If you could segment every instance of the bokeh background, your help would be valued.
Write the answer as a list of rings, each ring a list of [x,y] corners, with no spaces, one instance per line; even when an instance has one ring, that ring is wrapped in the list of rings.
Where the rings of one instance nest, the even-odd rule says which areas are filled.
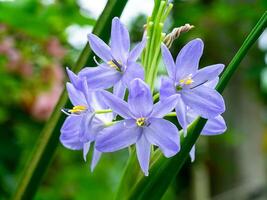
[[[86,42],[86,35],[90,32],[106,1],[66,0],[0,0],[0,199],[8,199],[14,192],[23,169],[46,121],[49,117],[58,99],[66,81],[65,67],[73,65]],[[246,200],[267,199],[267,35],[267,29],[247,55],[224,93],[227,109],[224,115],[228,128],[227,133],[213,137],[202,137],[198,140],[196,161],[193,163],[187,162],[163,198],[169,200],[191,199],[196,200],[226,200],[237,199]],[[173,45],[171,51],[175,56],[184,44],[194,38],[199,37],[203,39],[205,43],[204,55],[201,60],[201,66],[216,63],[223,63],[228,64],[249,32],[266,9],[267,0],[175,0],[173,9],[165,27],[165,32],[169,32],[175,27],[189,23],[195,25],[194,29],[180,37]],[[70,151],[59,144],[50,166],[35,197],[39,200],[75,199],[80,200],[86,199],[107,200],[112,199],[117,189],[128,154],[126,150],[111,154],[105,154],[92,174],[89,169],[89,163],[83,162],[81,151]],[[153,0],[142,1],[138,0],[129,0],[122,17],[130,31],[133,44],[140,40],[147,15],[151,12],[153,5]],[[160,76],[165,75],[163,66],[160,71]]]

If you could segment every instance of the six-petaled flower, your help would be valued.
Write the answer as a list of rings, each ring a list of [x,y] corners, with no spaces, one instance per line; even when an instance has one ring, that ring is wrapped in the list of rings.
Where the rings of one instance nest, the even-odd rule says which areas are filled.
[[[211,119],[221,114],[225,111],[225,106],[224,101],[222,97],[214,88],[208,87],[204,84],[214,80],[222,71],[225,65],[219,64],[211,65],[198,70],[199,61],[203,51],[203,42],[199,39],[195,39],[190,42],[184,46],[178,55],[175,63],[168,48],[163,44],[162,47],[162,55],[165,66],[166,66],[169,77],[163,78],[162,81],[160,91],[160,95],[163,99],[171,95],[175,94],[179,94],[177,98],[176,112],[178,121],[186,133],[188,122],[186,118],[187,112],[188,107],[192,109],[196,114],[202,117],[207,119]]]
[[[61,110],[68,115],[61,129],[60,142],[67,148],[74,150],[83,150],[83,154],[84,160],[86,160],[86,156],[90,148],[90,144],[95,140],[96,134],[104,128],[105,124],[112,121],[113,115],[110,113],[100,115],[96,115],[94,112],[95,110],[106,109],[107,107],[101,99],[99,92],[95,92],[89,91],[86,80],[79,79],[73,72],[68,69],[67,70],[71,82],[66,85],[69,97],[72,104],[75,105],[70,109],[65,108]],[[92,161],[91,166],[91,170],[93,170],[100,158],[101,152],[94,149]]]
[[[178,131],[175,125],[164,119],[162,119],[164,115],[170,112],[176,104],[176,95],[166,98],[163,102],[161,101],[154,105],[151,93],[148,85],[139,79],[134,79],[129,86],[129,92],[128,103],[122,100],[108,92],[103,92],[103,96],[106,100],[107,104],[119,115],[125,119],[118,122],[113,126],[103,129],[96,138],[96,149],[102,152],[111,152],[119,150],[134,144],[136,144],[137,157],[141,167],[146,176],[148,175],[148,171],[151,147],[151,145],[157,145],[166,157],[170,157],[176,154],[180,148]]]
[[[100,38],[93,34],[89,34],[88,38],[90,46],[97,56],[103,60],[103,63],[96,67],[88,67],[83,69],[79,74],[79,76],[86,77],[88,82],[89,87],[93,87],[95,89],[105,89],[114,86],[113,90],[115,95],[122,98],[123,97],[128,83],[135,78],[139,78],[144,79],[144,71],[142,66],[136,62],[136,61],[144,48],[146,43],[146,37],[130,51],[130,40],[128,31],[124,25],[120,21],[116,16],[112,21],[111,38],[111,42],[110,47],[103,42]]]

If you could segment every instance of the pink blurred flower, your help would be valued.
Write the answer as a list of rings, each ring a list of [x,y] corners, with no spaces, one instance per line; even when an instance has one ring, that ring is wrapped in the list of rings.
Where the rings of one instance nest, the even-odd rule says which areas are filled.
[[[49,54],[59,59],[61,59],[65,56],[66,52],[66,51],[61,45],[58,39],[57,38],[53,38],[49,40],[46,46],[46,49]]]
[[[36,98],[31,108],[31,113],[36,119],[41,121],[49,118],[58,100],[63,89],[63,85],[57,84],[53,86],[50,91],[40,93]]]

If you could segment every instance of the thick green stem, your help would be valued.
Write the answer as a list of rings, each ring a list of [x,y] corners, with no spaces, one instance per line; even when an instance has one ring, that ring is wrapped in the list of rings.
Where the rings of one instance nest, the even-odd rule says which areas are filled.
[[[201,131],[206,123],[206,119],[198,118],[189,126],[188,131],[187,137],[182,138],[181,145],[181,149],[178,154],[173,157],[168,159],[161,155],[158,158],[151,167],[150,174],[147,178],[143,176],[133,189],[128,199],[139,200],[146,200],[151,199],[156,200],[161,198],[167,189],[170,184],[176,176],[180,170],[186,160],[191,149],[195,143],[199,136]],[[224,72],[218,84],[217,89],[221,94],[227,84],[240,63],[247,53],[249,49],[261,34],[266,27],[267,23],[267,13],[265,12],[259,21],[254,28],[250,33],[245,41]]]
[[[143,54],[142,59],[142,64],[144,65],[145,71],[145,80],[148,84],[149,85],[152,92],[153,92],[154,88],[154,84],[158,70],[158,61],[160,58],[160,45],[164,38],[162,34],[163,26],[167,16],[171,10],[172,6],[172,4],[168,4],[168,1],[163,0],[161,1],[156,1],[156,4],[153,10],[152,16],[148,18],[146,30],[147,30],[147,46]]]
[[[13,199],[18,200],[25,199],[27,200],[32,199],[39,185],[44,174],[54,155],[57,146],[59,141],[60,128],[65,118],[65,116],[60,112],[61,108],[66,107],[67,98],[67,94],[66,90],[64,90],[50,118],[47,122],[42,131],[39,139],[32,153],[32,155],[25,168],[20,181],[13,197]],[[97,34],[107,42],[109,38],[109,33],[111,25],[111,21],[114,16],[120,16],[128,0],[122,0],[118,1],[114,0],[109,0],[104,10],[98,20],[94,28],[93,33]],[[93,53],[87,44],[83,50],[78,60],[74,66],[73,71],[78,72],[88,61],[89,58],[92,64]]]
[[[122,176],[115,199],[118,200],[125,199],[125,196],[128,196],[129,192],[130,192],[132,187],[136,182],[137,181],[136,178],[139,177],[140,177],[140,173],[143,173],[140,171],[140,167],[137,159],[135,147],[129,147],[129,158],[126,165],[131,167],[126,167]]]
[[[245,56],[251,47],[259,37],[266,27],[267,25],[267,10],[260,19],[256,25],[247,37],[238,51],[234,57],[229,64],[225,71],[222,75],[220,79],[219,83],[216,88],[219,93],[220,91],[220,93],[224,90],[230,79],[231,77],[227,75],[229,74],[233,74],[242,60]]]

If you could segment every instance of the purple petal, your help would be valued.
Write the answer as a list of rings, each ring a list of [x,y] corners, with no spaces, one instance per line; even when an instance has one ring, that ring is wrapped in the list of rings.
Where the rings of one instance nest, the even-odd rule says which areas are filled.
[[[201,135],[205,135],[209,136],[212,135],[216,135],[224,133],[226,130],[227,129],[226,124],[222,116],[220,115],[219,115],[214,118],[208,120],[203,129],[201,133]],[[190,123],[194,121],[198,116],[192,109],[189,109],[187,113],[187,118]]]
[[[210,88],[203,85],[199,86],[194,89],[183,90],[182,97],[183,101],[191,108],[192,108],[195,113],[203,117],[208,119],[213,118],[219,115],[225,111],[225,106],[223,98],[217,91],[211,88]]]
[[[136,45],[131,51],[128,58],[128,62],[135,62],[138,58],[142,52],[145,47],[146,43],[146,37],[144,37],[141,42]]]
[[[120,81],[114,85],[113,90],[113,94],[119,98],[122,99],[124,99],[126,88],[122,82],[123,81]]]
[[[92,103],[92,98],[91,98],[93,93],[94,93],[93,91],[89,89],[87,81],[84,79],[81,85],[81,90],[82,90],[86,100],[88,106],[87,107],[89,108],[87,108],[89,112],[93,112],[94,111],[92,105],[91,107]]]
[[[115,17],[112,21],[111,38],[111,46],[112,54],[116,60],[118,60],[125,64],[129,53],[130,43],[129,33],[126,27],[120,22],[119,18]]]
[[[176,59],[176,68],[177,66],[176,73],[176,80],[179,80],[190,74],[194,75],[198,69],[199,61],[202,55],[204,45],[201,39],[194,39],[185,45],[179,53]]]
[[[214,79],[219,76],[219,74],[223,71],[224,67],[224,65],[222,64],[215,64],[217,65],[213,65],[205,67],[197,71],[197,72],[193,77],[194,82],[192,83],[191,87],[194,87],[200,84],[202,84],[209,81]]]
[[[180,149],[180,139],[177,127],[175,125],[168,121],[164,119],[154,118],[149,119],[150,124],[149,126],[144,128],[143,133],[151,144],[158,146],[166,157],[170,157],[175,155]]]
[[[185,136],[187,132],[187,124],[188,126],[187,119],[187,115],[186,117],[187,112],[187,108],[182,99],[180,95],[177,99],[177,103],[175,108],[177,119],[180,125],[183,129]]]
[[[150,158],[151,146],[149,142],[147,141],[146,137],[142,134],[141,136],[136,143],[136,147],[137,157],[141,168],[145,175],[146,176],[148,176],[149,162]]]
[[[129,107],[131,111],[134,115],[136,117],[145,117],[149,116],[153,109],[153,101],[152,96],[150,90],[148,86],[145,82],[140,79],[135,79],[130,83],[128,101]]]
[[[83,69],[79,74],[80,77],[86,77],[88,83],[88,87],[89,87],[92,89],[106,89],[112,87],[115,83],[119,81],[121,77],[121,73],[106,64],[103,64],[97,67],[88,67]]]
[[[83,156],[85,162],[86,160],[86,158],[89,151],[91,142],[86,142],[88,143],[84,143],[83,148]]]
[[[167,77],[163,77],[161,80],[160,95],[160,99],[163,100],[168,97],[173,95],[176,94],[176,90],[175,89],[173,80]]]
[[[117,97],[109,92],[103,90],[102,95],[106,103],[113,111],[114,112],[122,117],[126,119],[128,118],[132,118],[131,113],[129,109],[129,107],[127,103],[121,99]]]
[[[126,92],[126,88],[122,82],[123,81],[120,81],[114,85],[113,90],[113,94],[119,98],[123,100],[124,100],[125,92]],[[115,119],[117,115],[118,114],[113,113],[113,118]]]
[[[82,85],[82,81],[81,78],[80,78],[67,67],[66,70],[70,81],[74,86],[76,88],[80,90],[81,90]]]
[[[208,136],[221,134],[225,132],[227,128],[226,125],[226,124],[222,116],[220,115],[212,119],[209,119],[203,129],[201,133],[201,135],[205,135]]]
[[[76,105],[80,105],[87,106],[86,98],[85,97],[83,93],[79,90],[74,87],[71,83],[67,83],[66,86],[68,93],[68,95],[72,104],[75,106]]]
[[[175,80],[176,74],[176,67],[172,56],[168,48],[163,44],[162,43],[161,48],[162,56],[164,64],[166,67],[169,77],[173,80]]]
[[[83,148],[83,144],[84,143],[80,142],[79,133],[79,128],[81,123],[82,117],[80,116],[68,116],[63,124],[63,125],[60,131],[61,133],[60,137],[60,141],[66,148],[74,150],[79,150]]]
[[[193,146],[189,153],[191,160],[191,162],[194,162],[195,160],[195,145],[193,145]]]
[[[111,61],[112,59],[111,50],[109,46],[103,42],[100,38],[95,35],[90,33],[88,36],[89,43],[91,48],[98,57],[99,57],[106,62]]]
[[[175,107],[177,103],[177,101],[179,97],[179,95],[173,95],[169,97],[164,99],[165,100],[160,100],[159,102],[154,105],[154,107],[153,111],[151,115],[153,117],[160,118],[164,117],[167,113],[171,112]]]
[[[216,77],[216,78],[212,80],[207,82],[208,83],[203,84],[206,86],[214,89],[218,83],[219,81],[219,77]]]
[[[135,125],[135,120],[124,120],[118,122],[114,125],[106,128],[101,132],[97,135],[95,145],[97,150],[101,152],[113,152],[124,148],[136,143],[136,142],[140,136],[142,130]]]
[[[127,67],[122,78],[122,80],[125,85],[130,85],[128,84],[132,82],[131,81],[137,78],[139,78],[143,80],[144,80],[144,70],[142,66],[137,63],[133,62],[127,64]]]
[[[95,136],[94,128],[93,130],[94,124],[94,120],[93,122],[94,116],[94,114],[88,112],[82,115],[82,119],[81,124],[79,128],[80,129],[79,132],[80,141],[84,143],[94,140]]]
[[[99,110],[108,109],[108,107],[104,101],[102,95],[102,91],[99,90],[99,91],[90,92],[90,96],[87,98],[90,100],[90,104],[93,109],[94,107],[94,110]]]
[[[91,163],[91,171],[92,173],[94,169],[99,161],[102,154],[102,153],[97,150],[94,148],[93,157]]]

